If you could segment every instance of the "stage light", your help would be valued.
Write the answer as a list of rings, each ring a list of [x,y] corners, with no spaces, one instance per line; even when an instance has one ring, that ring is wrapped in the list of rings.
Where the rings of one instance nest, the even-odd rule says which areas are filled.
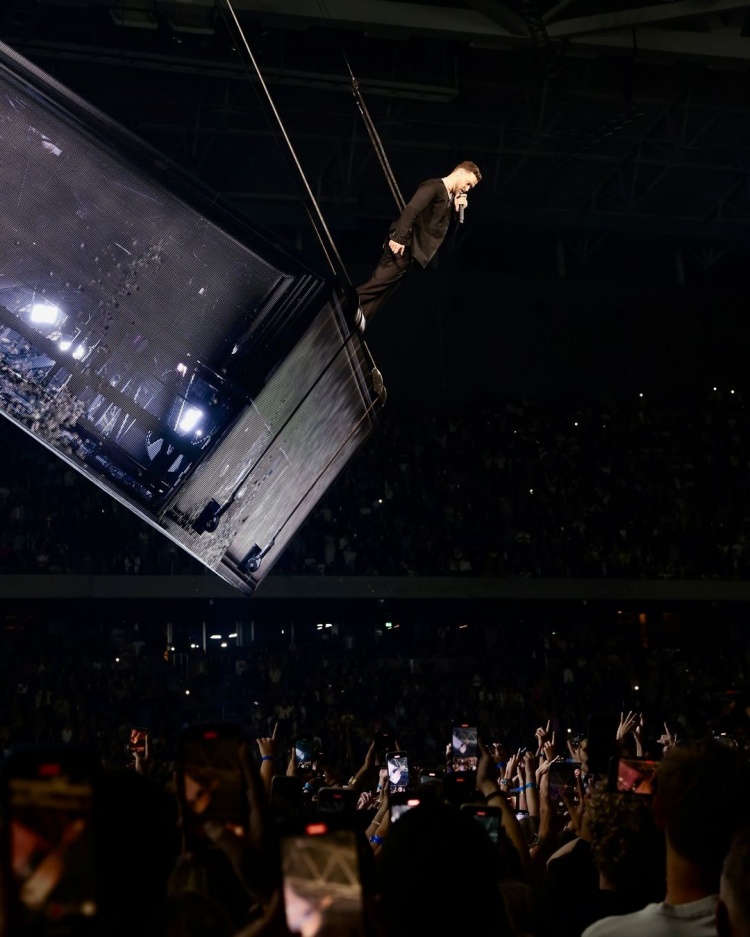
[[[182,363],[178,363],[176,369],[178,373],[184,376],[187,372],[187,367],[183,364]]]
[[[73,353],[73,358],[77,360],[83,360],[88,353],[88,348],[83,344],[79,344],[76,348]]]
[[[65,352],[69,350],[72,346],[72,340],[62,339],[58,342],[58,346],[61,351]]]
[[[41,303],[36,303],[32,305],[30,313],[30,320],[35,323],[50,325],[55,325],[59,320],[61,310],[54,305]]]
[[[223,641],[220,646],[223,648],[225,648],[228,646],[227,643],[228,642]]]
[[[220,640],[222,639],[222,635],[218,634],[212,634],[211,636],[210,634],[210,639],[215,640]]]
[[[203,411],[198,408],[192,407],[187,407],[183,413],[179,421],[178,428],[184,432],[189,432],[195,428],[203,415]]]
[[[236,638],[238,637],[238,633],[236,631],[235,633],[231,633],[227,636],[231,639],[232,638]]]

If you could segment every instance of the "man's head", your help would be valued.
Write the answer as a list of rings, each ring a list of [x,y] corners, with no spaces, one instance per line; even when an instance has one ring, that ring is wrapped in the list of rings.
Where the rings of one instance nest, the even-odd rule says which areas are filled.
[[[474,162],[466,160],[460,163],[454,168],[450,175],[455,183],[454,194],[465,194],[477,185],[482,180],[482,175],[479,169]]]
[[[723,866],[719,893],[720,898],[717,910],[717,930],[720,937],[750,937],[750,827],[746,827],[735,835]]]
[[[672,748],[666,755],[655,777],[655,817],[667,836],[669,847],[694,866],[699,873],[706,893],[717,893],[723,860],[735,831],[750,821],[750,806],[747,796],[750,785],[750,766],[745,752],[722,745],[710,738],[687,746]]]

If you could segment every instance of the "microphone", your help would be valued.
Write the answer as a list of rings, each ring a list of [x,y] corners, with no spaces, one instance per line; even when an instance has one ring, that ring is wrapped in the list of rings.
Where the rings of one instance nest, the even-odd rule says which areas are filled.
[[[458,220],[459,224],[463,224],[464,222],[464,206],[463,204],[459,206],[458,213]]]

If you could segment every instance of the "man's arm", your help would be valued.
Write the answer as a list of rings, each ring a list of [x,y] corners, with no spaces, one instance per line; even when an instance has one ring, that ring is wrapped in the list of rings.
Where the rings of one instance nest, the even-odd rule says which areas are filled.
[[[418,216],[431,202],[435,194],[435,185],[425,184],[419,187],[411,199],[404,208],[395,226],[394,232],[388,246],[396,253],[402,253],[404,246],[408,240],[414,222]],[[394,242],[400,249],[393,247]],[[442,181],[438,180],[442,186]]]

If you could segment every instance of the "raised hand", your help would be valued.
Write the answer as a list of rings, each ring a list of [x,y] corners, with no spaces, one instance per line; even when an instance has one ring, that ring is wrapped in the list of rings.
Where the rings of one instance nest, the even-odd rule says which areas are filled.
[[[276,722],[271,736],[257,739],[259,750],[261,757],[274,757],[276,750],[276,743],[278,727],[278,722]]]
[[[669,729],[666,722],[664,722],[664,733],[658,738],[658,742],[662,747],[664,753],[679,742],[677,736],[672,734]]]

